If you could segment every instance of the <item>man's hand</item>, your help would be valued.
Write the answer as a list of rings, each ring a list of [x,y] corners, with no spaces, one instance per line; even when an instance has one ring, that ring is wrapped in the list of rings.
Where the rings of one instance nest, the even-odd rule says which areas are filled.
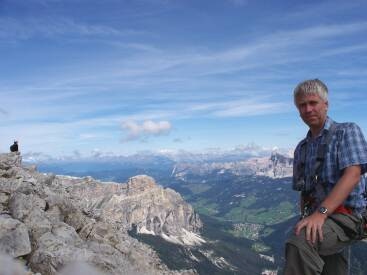
[[[313,243],[313,244],[316,243],[318,237],[319,241],[323,241],[323,233],[322,228],[325,221],[327,217],[327,215],[316,212],[311,215],[301,220],[296,224],[295,229],[295,235],[299,235],[301,230],[305,227],[306,236],[306,240]]]
[[[343,205],[343,203],[355,186],[359,183],[361,172],[361,165],[354,165],[348,167],[343,170],[343,174],[329,194],[324,201],[320,204],[328,209],[328,213],[333,213],[338,206]],[[295,234],[299,235],[301,230],[305,227],[306,233],[306,239],[314,244],[317,240],[322,241],[323,239],[323,234],[322,227],[327,217],[327,215],[316,212],[311,215],[299,221],[296,225],[295,230]]]

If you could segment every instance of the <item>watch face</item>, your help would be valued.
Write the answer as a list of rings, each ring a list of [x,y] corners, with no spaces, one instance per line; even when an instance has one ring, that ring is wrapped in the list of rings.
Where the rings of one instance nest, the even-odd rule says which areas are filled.
[[[324,214],[326,214],[328,210],[326,207],[320,207],[319,209],[319,213]]]

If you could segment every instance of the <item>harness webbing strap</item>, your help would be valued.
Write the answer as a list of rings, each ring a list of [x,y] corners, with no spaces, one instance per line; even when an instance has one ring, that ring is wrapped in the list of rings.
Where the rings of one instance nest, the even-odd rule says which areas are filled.
[[[313,171],[313,175],[317,177],[320,175],[321,169],[323,164],[325,160],[326,155],[328,151],[329,145],[334,134],[336,129],[336,123],[332,123],[328,131],[325,136],[323,141],[318,147],[317,155],[316,160]]]
[[[308,178],[318,181],[325,158],[328,151],[328,148],[337,127],[337,125],[334,121],[330,126],[327,132],[317,150],[316,160],[312,170]],[[307,141],[301,145],[300,152],[300,164],[297,173],[299,179],[304,179],[305,183],[305,193],[310,193],[314,186],[306,186],[310,183],[306,181],[305,168],[306,170]]]

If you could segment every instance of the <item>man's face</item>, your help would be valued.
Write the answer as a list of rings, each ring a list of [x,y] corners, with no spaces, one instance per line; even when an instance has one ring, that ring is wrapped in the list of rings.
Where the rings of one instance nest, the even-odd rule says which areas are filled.
[[[296,105],[299,111],[301,117],[304,122],[309,126],[311,130],[321,130],[325,122],[327,114],[328,102],[323,100],[321,97],[316,94],[311,94],[307,95],[298,95],[296,98]]]

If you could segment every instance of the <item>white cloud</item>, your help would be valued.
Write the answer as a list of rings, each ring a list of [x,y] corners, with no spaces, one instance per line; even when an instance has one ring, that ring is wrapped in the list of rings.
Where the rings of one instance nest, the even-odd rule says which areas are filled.
[[[122,123],[122,128],[127,131],[127,134],[123,141],[128,141],[141,139],[145,139],[150,136],[156,136],[160,135],[167,134],[169,133],[172,127],[170,122],[166,121],[159,121],[155,122],[151,120],[147,120],[143,122],[140,125],[138,122],[131,120]]]

